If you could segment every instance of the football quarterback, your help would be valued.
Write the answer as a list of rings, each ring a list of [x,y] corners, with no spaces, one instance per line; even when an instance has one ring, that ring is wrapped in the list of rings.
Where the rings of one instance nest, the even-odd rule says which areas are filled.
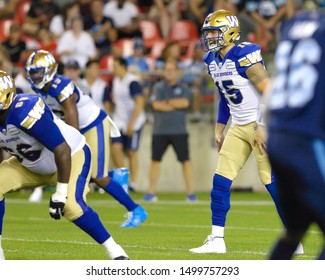
[[[215,127],[215,138],[219,156],[216,170],[213,179],[213,187],[211,191],[212,232],[201,247],[190,249],[191,253],[226,253],[226,245],[224,239],[224,230],[227,214],[230,208],[230,188],[239,171],[243,167],[252,151],[257,161],[259,177],[272,197],[282,219],[282,214],[278,206],[278,201],[276,195],[276,187],[271,168],[265,148],[265,137],[263,125],[263,106],[261,102],[261,97],[269,82],[269,77],[264,65],[263,59],[261,55],[261,49],[258,45],[247,42],[236,43],[240,38],[240,23],[235,14],[225,10],[219,10],[208,15],[203,23],[201,43],[203,48],[207,52],[204,58],[209,74],[217,87],[220,97],[218,115]],[[225,137],[224,133],[226,125],[231,115],[231,123]]]

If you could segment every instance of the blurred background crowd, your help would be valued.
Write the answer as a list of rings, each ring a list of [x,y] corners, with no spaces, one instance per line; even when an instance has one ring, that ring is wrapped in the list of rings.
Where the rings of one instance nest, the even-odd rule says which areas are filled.
[[[315,9],[325,6],[325,0],[299,0],[295,1],[273,0],[129,0],[0,0],[0,69],[9,72],[15,77],[18,92],[31,92],[30,85],[25,77],[24,64],[27,57],[35,50],[43,49],[51,52],[59,63],[59,72],[72,78],[83,91],[97,99],[97,105],[104,100],[105,90],[96,93],[98,78],[103,88],[110,86],[114,77],[113,61],[115,57],[125,57],[128,71],[137,75],[142,84],[146,105],[147,122],[152,121],[150,99],[154,84],[161,79],[165,61],[170,58],[177,59],[181,73],[180,82],[189,87],[192,93],[191,105],[188,112],[190,122],[214,122],[216,103],[215,86],[207,74],[202,58],[204,53],[200,46],[200,29],[206,16],[215,10],[222,9],[230,10],[237,15],[241,25],[241,40],[259,44],[268,70],[272,74],[272,63],[278,32],[282,22],[301,9]]]
[[[23,66],[25,60],[32,51],[39,49],[49,50],[61,64],[59,70],[63,73],[64,66],[69,62],[71,68],[79,68],[80,79],[85,76],[87,62],[91,60],[98,60],[100,78],[109,84],[114,76],[112,66],[114,57],[122,56],[127,59],[129,71],[137,74],[143,83],[145,94],[149,99],[151,86],[159,77],[160,71],[166,58],[173,57],[179,60],[183,76],[181,80],[193,89],[193,104],[191,108],[192,117],[194,121],[202,119],[201,104],[212,103],[214,98],[213,85],[209,85],[209,79],[205,80],[205,70],[202,60],[203,53],[199,45],[200,29],[205,18],[210,12],[219,9],[227,9],[237,14],[241,24],[241,41],[249,41],[261,45],[266,64],[273,53],[276,42],[277,31],[282,21],[286,19],[291,13],[304,7],[314,9],[324,5],[324,1],[320,0],[306,1],[262,0],[124,0],[12,0],[2,0],[0,4],[0,65],[2,69],[11,73],[17,77],[18,87],[23,91],[30,91],[29,85],[24,79]]]

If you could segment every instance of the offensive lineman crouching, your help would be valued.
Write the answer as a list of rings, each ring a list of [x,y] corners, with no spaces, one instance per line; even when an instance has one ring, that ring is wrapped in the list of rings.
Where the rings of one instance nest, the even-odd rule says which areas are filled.
[[[47,184],[56,184],[56,191],[50,199],[49,211],[52,218],[59,219],[64,216],[93,238],[98,243],[103,245],[111,259],[128,259],[127,255],[120,245],[115,242],[100,220],[98,214],[87,205],[85,199],[89,189],[89,182],[91,166],[91,154],[84,137],[74,128],[66,124],[53,114],[42,98],[32,94],[24,94],[16,95],[16,90],[13,78],[5,72],[0,71],[0,147],[13,156],[0,164],[0,261],[5,259],[3,250],[1,246],[1,240],[5,207],[5,194],[11,191],[16,191],[24,187],[35,187]]]

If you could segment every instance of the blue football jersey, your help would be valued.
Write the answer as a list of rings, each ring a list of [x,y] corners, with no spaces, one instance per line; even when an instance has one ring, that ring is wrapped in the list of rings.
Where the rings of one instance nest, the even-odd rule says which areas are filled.
[[[325,35],[325,13],[314,13],[302,12],[284,24],[282,29],[279,43],[277,47],[275,58],[275,62],[277,74],[273,81],[271,93],[268,106],[270,111],[269,128],[271,133],[275,130],[285,131],[302,134],[309,137],[325,139]]]
[[[219,106],[218,118],[218,122],[226,123],[230,113],[232,117],[232,123],[239,125],[244,125],[256,121],[258,118],[261,99],[260,95],[249,80],[246,74],[247,69],[254,64],[260,63],[264,65],[260,47],[258,45],[247,42],[243,42],[230,49],[222,60],[217,52],[208,52],[204,58],[204,61],[208,68],[208,72],[218,89],[221,99],[221,106]],[[227,103],[229,110],[224,104]]]
[[[84,146],[85,142],[85,138],[74,128],[66,124],[54,115],[43,99],[33,94],[18,94],[9,107],[5,125],[0,125],[0,147],[12,155],[16,156],[23,166],[36,173],[41,174],[53,174],[56,170],[56,166],[53,151],[57,146],[66,141],[70,147],[72,155]]]
[[[34,87],[33,88],[37,94],[41,95],[44,99],[53,112],[59,117],[64,120],[64,110],[61,104],[67,99],[75,93],[78,97],[76,103],[78,113],[79,129],[86,130],[90,127],[100,118],[100,120],[104,119],[107,115],[100,115],[100,109],[89,96],[84,94],[75,84],[70,78],[57,74],[54,76],[48,91],[44,92]]]

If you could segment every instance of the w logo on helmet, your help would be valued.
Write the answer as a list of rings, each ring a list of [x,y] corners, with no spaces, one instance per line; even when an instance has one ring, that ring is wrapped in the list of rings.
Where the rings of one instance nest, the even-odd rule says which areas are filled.
[[[2,90],[7,90],[14,87],[13,81],[9,75],[5,76],[0,77],[0,83]]]
[[[239,22],[236,16],[226,16],[226,18],[228,21],[231,28],[238,27],[239,27]]]

